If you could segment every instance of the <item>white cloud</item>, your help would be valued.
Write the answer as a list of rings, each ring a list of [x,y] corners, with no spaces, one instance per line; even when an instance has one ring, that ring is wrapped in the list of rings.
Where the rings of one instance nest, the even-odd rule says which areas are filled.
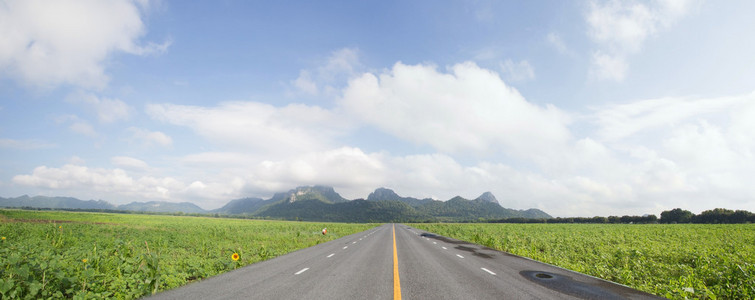
[[[502,71],[508,79],[514,82],[519,82],[531,80],[535,79],[534,68],[530,65],[528,61],[524,60],[520,61],[516,63],[509,59],[500,64]]]
[[[375,187],[389,187],[406,196],[448,199],[456,195],[473,198],[485,191],[492,191],[505,207],[521,209],[535,207],[558,216],[582,216],[657,213],[679,206],[697,212],[716,207],[755,210],[752,171],[755,167],[755,136],[752,125],[755,115],[755,94],[736,97],[709,99],[674,99],[644,100],[594,111],[597,137],[576,139],[567,137],[557,143],[549,143],[552,149],[521,156],[524,162],[534,162],[536,168],[528,169],[497,162],[481,161],[465,165],[452,155],[440,153],[394,156],[384,152],[369,153],[354,147],[325,148],[271,156],[253,151],[197,153],[180,158],[173,169],[180,177],[158,174],[139,177],[121,169],[101,169],[72,164],[60,168],[38,167],[31,174],[14,176],[14,184],[64,192],[86,190],[129,199],[135,197],[176,201],[191,200],[207,208],[219,207],[234,198],[256,196],[265,198],[298,185],[313,184],[331,185],[346,198],[366,197]],[[140,171],[147,163],[128,157],[114,157],[110,163],[128,170]],[[629,128],[617,128],[623,122],[637,125]],[[669,122],[661,122],[664,114]],[[166,171],[150,169],[150,173]],[[450,80],[457,77],[445,74]],[[606,121],[615,118],[615,123]]]
[[[67,160],[69,164],[78,165],[83,165],[87,162],[84,159],[78,156],[73,156]]]
[[[126,130],[131,136],[130,140],[145,145],[150,146],[154,144],[165,147],[168,147],[172,145],[173,141],[171,137],[159,131],[152,131],[140,128],[134,127],[130,127]]]
[[[389,70],[355,76],[343,90],[333,109],[296,104],[279,107],[256,102],[226,102],[212,107],[166,104],[148,105],[147,112],[153,119],[189,128],[212,143],[217,152],[194,153],[177,159],[170,171],[152,168],[143,160],[122,156],[110,158],[113,169],[85,167],[82,160],[59,167],[40,166],[29,174],[14,176],[13,184],[64,194],[85,191],[92,195],[114,195],[118,199],[164,199],[172,201],[190,200],[212,209],[234,198],[252,196],[267,197],[298,185],[323,184],[334,186],[338,192],[349,198],[366,197],[375,187],[386,186],[406,196],[448,199],[456,195],[472,198],[490,189],[506,207],[523,208],[536,207],[558,216],[579,216],[657,213],[679,206],[696,212],[716,207],[755,210],[755,190],[751,186],[755,162],[755,94],[714,98],[663,98],[600,106],[575,122],[586,131],[571,134],[572,115],[553,106],[540,106],[529,102],[514,89],[504,83],[497,73],[470,63],[457,64],[442,71],[431,65],[406,65],[398,63]],[[436,148],[436,152],[405,155],[364,151],[357,145],[344,146],[343,140],[359,126],[371,126],[404,140]],[[171,146],[173,140],[162,132],[131,127],[127,131],[135,142]],[[95,131],[77,116],[64,116],[59,122],[66,125],[84,124],[80,132]],[[490,154],[483,159],[475,161],[470,153]]]
[[[139,40],[146,32],[137,3],[128,0],[112,1],[74,1],[8,0],[0,8],[0,73],[30,86],[53,87],[63,83],[88,88],[103,88],[109,79],[104,70],[104,62],[111,54],[121,52],[139,55],[164,52],[170,43],[160,44],[149,43],[145,46],[140,45]],[[138,4],[143,8],[149,5],[145,0]]]
[[[96,112],[99,121],[103,123],[110,123],[122,120],[128,120],[133,110],[131,107],[124,102],[118,99],[100,98],[93,94],[82,92],[71,94],[66,97],[66,101],[73,103],[81,103],[86,105]]]
[[[590,2],[590,9],[587,18],[590,36],[595,42],[603,44],[609,47],[613,51],[630,52],[635,52],[639,50],[642,44],[647,37],[655,33],[658,25],[657,15],[651,8],[644,4],[631,1],[627,2],[613,1],[607,1],[602,3],[594,2]]]
[[[342,147],[320,151],[304,152],[274,159],[269,156],[246,152],[207,152],[188,155],[180,158],[181,173],[191,178],[207,178],[208,174],[224,185],[235,180],[239,188],[237,197],[252,196],[267,197],[276,192],[284,191],[298,185],[316,185],[321,184],[334,186],[347,195],[357,197],[365,197],[375,187],[381,185],[386,175],[382,160],[383,154],[377,153],[368,154],[357,148]]]
[[[176,202],[191,200],[197,202],[202,206],[209,204],[216,205],[237,196],[241,187],[238,180],[230,180],[223,182],[204,182],[196,180],[188,184],[178,179],[168,176],[163,177],[141,176],[137,177],[122,169],[90,168],[85,166],[73,164],[67,164],[59,168],[43,166],[35,168],[31,174],[13,176],[13,184],[50,190],[86,199],[94,198],[107,200],[119,205],[136,200],[162,200]]]
[[[359,53],[358,49],[352,48],[343,48],[333,52],[327,60],[327,62],[324,66],[319,68],[319,74],[327,80],[331,80],[340,75],[343,74],[349,75],[354,73],[361,64],[359,61]]]
[[[445,200],[457,195],[475,197],[494,187],[496,192],[503,195],[503,191],[499,186],[511,187],[518,186],[517,191],[526,188],[518,182],[509,182],[517,171],[500,165],[483,165],[472,167],[464,167],[449,156],[442,154],[392,156],[386,153],[366,153],[359,148],[341,147],[326,150],[301,153],[274,160],[250,153],[230,152],[212,152],[192,154],[181,158],[179,162],[179,172],[189,178],[181,181],[201,180],[206,185],[207,181],[199,178],[214,178],[218,188],[236,192],[228,192],[228,198],[253,196],[268,197],[274,193],[287,190],[295,186],[322,184],[334,186],[339,193],[348,198],[365,197],[376,188],[382,186],[391,187],[406,195],[421,197],[433,197]],[[524,208],[534,202],[526,197],[538,193],[531,192],[525,196],[507,197],[510,205]],[[217,207],[225,203],[222,201],[215,201]],[[537,199],[544,199],[548,197],[542,195]]]
[[[333,112],[316,106],[310,106],[298,104],[291,104],[284,107],[275,107],[271,105],[257,102],[225,102],[216,107],[206,107],[166,104],[155,104],[147,106],[147,113],[154,119],[176,125],[189,127],[201,136],[214,142],[218,142],[226,146],[235,147],[267,153],[271,155],[321,149],[332,142],[333,138],[348,129],[342,118]]]
[[[0,148],[12,149],[21,150],[31,150],[51,148],[56,147],[57,145],[50,143],[38,140],[26,140],[6,139],[0,138]]]
[[[42,166],[35,168],[31,175],[19,175],[12,177],[15,184],[56,190],[102,192],[107,192],[117,195],[136,196],[151,199],[171,199],[170,190],[182,190],[186,186],[172,177],[157,178],[145,176],[140,178],[134,178],[122,169],[89,168],[85,166],[68,164],[60,168],[53,168]]]
[[[622,175],[610,179],[610,182],[628,182],[634,191],[630,199],[637,202],[653,203],[663,209],[682,207],[696,211],[718,207],[753,210],[755,193],[750,183],[753,179],[752,172],[755,168],[755,134],[752,129],[752,120],[755,116],[755,93],[743,96],[699,99],[689,98],[667,98],[635,101],[627,104],[608,106],[595,111],[596,133],[607,145],[612,156],[619,158],[621,162],[605,169]]]
[[[607,80],[622,81],[625,77],[628,70],[627,57],[640,51],[646,39],[669,27],[689,12],[695,1],[673,0],[642,3],[635,1],[611,1],[591,1],[586,16],[586,20],[588,24],[588,35],[599,48],[593,52],[591,71],[594,78]]]
[[[316,96],[322,94],[328,96],[333,95],[337,92],[341,84],[346,82],[351,76],[355,75],[358,70],[362,68],[362,64],[359,60],[359,51],[355,48],[344,48],[332,52],[329,57],[316,68],[309,70],[300,70],[299,77],[290,84],[299,92],[307,95]]]
[[[312,95],[318,95],[319,89],[317,85],[312,78],[310,72],[306,70],[301,70],[298,78],[295,80],[293,82],[294,87],[300,91]]]
[[[392,69],[377,75],[366,73],[350,81],[338,103],[356,119],[379,128],[388,133],[414,143],[431,145],[440,151],[456,153],[464,151],[471,151],[481,153],[501,151],[516,155],[536,155],[551,147],[555,143],[563,143],[571,136],[566,126],[569,121],[567,114],[552,106],[541,107],[528,102],[514,89],[506,85],[496,73],[483,69],[472,63],[457,64],[449,68],[449,73],[438,72],[434,66],[424,65],[405,65],[398,62]]]
[[[145,170],[149,169],[149,165],[145,162],[141,160],[132,157],[122,156],[111,157],[111,162],[114,166],[126,169],[135,170]]]
[[[279,181],[284,178],[292,183],[316,185],[314,184],[324,184],[342,187],[357,187],[361,188],[378,185],[383,182],[386,170],[379,154],[366,154],[358,148],[344,147],[320,152],[311,152],[302,154],[295,157],[277,161],[265,160],[260,163],[257,171],[258,177],[271,181]]]
[[[591,203],[563,201],[579,197],[579,188],[533,173],[523,172],[502,164],[481,163],[474,166],[464,166],[449,156],[440,154],[393,156],[382,153],[365,153],[357,148],[344,147],[318,152],[306,153],[276,161],[257,159],[243,153],[201,153],[182,159],[183,165],[178,165],[182,178],[167,176],[136,176],[123,169],[90,168],[82,165],[68,164],[58,168],[43,166],[35,168],[31,174],[14,176],[14,184],[85,198],[96,198],[121,203],[140,200],[192,201],[206,208],[220,207],[231,199],[250,196],[269,197],[274,193],[287,190],[297,185],[322,184],[334,186],[339,193],[348,198],[365,197],[378,186],[391,187],[404,196],[427,197],[445,200],[457,195],[472,199],[489,190],[496,194],[505,207],[522,208],[536,207],[561,215],[581,215],[590,213],[604,207],[593,207]],[[144,166],[141,161],[126,157],[113,158],[113,164]],[[601,185],[585,180],[585,191]],[[590,196],[581,196],[590,201]]]
[[[69,126],[69,127],[72,131],[89,137],[97,137],[98,134],[96,132],[92,126],[88,123],[84,121],[78,121],[73,123]]]
[[[623,81],[626,76],[628,68],[628,64],[625,57],[621,55],[609,55],[599,51],[592,54],[592,65],[589,71],[590,72],[589,77],[593,79],[604,80]]]
[[[597,109],[593,115],[598,126],[597,134],[600,138],[610,141],[624,139],[636,133],[649,130],[668,129],[686,119],[724,111],[732,111],[732,107],[739,107],[743,104],[755,101],[755,94],[743,95],[745,96],[696,99],[688,98],[664,98],[634,101],[629,103],[608,105]]]
[[[566,46],[566,45],[561,37],[561,36],[556,33],[550,32],[546,37],[546,41],[556,49],[559,53],[564,54],[569,54],[570,52]]]
[[[440,153],[400,156],[392,156],[386,153],[365,153],[357,148],[340,148],[319,152],[308,153],[276,161],[256,160],[243,154],[219,153],[208,153],[206,164],[193,166],[198,169],[223,169],[226,177],[244,177],[246,195],[269,197],[273,192],[282,191],[301,184],[325,184],[334,186],[339,193],[348,198],[365,197],[377,187],[383,186],[391,188],[402,195],[423,198],[428,197],[445,200],[457,195],[472,199],[487,191],[492,191],[502,202],[503,206],[521,209],[536,207],[560,216],[610,214],[640,214],[655,211],[655,205],[644,202],[638,203],[638,193],[644,186],[665,188],[658,193],[676,188],[667,185],[679,180],[666,166],[650,164],[635,172],[647,181],[628,184],[629,175],[601,177],[597,174],[580,175],[579,166],[564,174],[552,174],[521,170],[501,163],[482,162],[466,166],[450,156]],[[602,159],[588,168],[602,167],[600,163],[611,159]],[[584,160],[595,159],[586,154],[576,159]],[[239,168],[232,170],[227,167],[235,164]],[[606,170],[615,166],[605,166]],[[576,153],[584,147],[571,152]],[[612,156],[608,152],[603,156]],[[629,165],[622,166],[631,169]]]
[[[98,134],[92,125],[88,122],[82,119],[75,115],[65,115],[57,117],[55,121],[59,124],[68,124],[68,128],[75,133],[94,138],[98,136]]]
[[[503,48],[496,46],[487,46],[481,49],[477,49],[472,52],[474,62],[475,61],[480,61],[501,60],[501,54],[504,50]]]

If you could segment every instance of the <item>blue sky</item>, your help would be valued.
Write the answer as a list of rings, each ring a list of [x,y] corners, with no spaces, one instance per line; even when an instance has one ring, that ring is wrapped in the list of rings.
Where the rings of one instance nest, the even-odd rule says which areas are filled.
[[[118,204],[134,201],[188,201],[210,210],[238,197],[264,197],[301,185],[328,184],[348,199],[365,197],[378,186],[391,188],[401,195],[445,200],[457,195],[471,199],[491,190],[505,207],[521,209],[536,207],[556,216],[579,216],[644,214],[680,207],[696,212],[717,207],[755,211],[755,57],[754,1],[651,1],[362,1],[212,1],[187,3],[175,1],[0,1],[0,196],[56,195],[105,200]]]

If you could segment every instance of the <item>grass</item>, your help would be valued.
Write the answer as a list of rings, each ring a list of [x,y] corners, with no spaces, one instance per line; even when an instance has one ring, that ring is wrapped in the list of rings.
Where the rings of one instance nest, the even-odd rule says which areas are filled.
[[[13,210],[0,210],[0,295],[4,298],[118,298],[133,299],[159,291],[173,288],[259,261],[268,259],[374,227],[372,224],[315,223],[143,215],[72,212],[48,212]],[[328,227],[328,234],[323,236],[321,230]]]
[[[36,299],[41,298],[108,298],[133,299],[178,286],[253,263],[375,227],[375,224],[317,223],[98,213],[0,210],[0,298]],[[661,296],[674,299],[755,299],[755,224],[723,225],[682,224],[676,225],[570,224],[410,224],[417,228],[523,256],[626,285]],[[328,236],[320,234],[323,227],[328,227]]]
[[[660,296],[675,299],[755,299],[755,224],[708,225],[698,224],[659,225],[599,224],[412,224],[414,227],[442,235],[475,243],[619,283]]]

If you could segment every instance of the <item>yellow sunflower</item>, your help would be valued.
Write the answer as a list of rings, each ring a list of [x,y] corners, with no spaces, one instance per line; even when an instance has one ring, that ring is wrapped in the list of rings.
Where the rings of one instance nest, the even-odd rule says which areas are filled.
[[[238,261],[240,257],[238,253],[233,253],[231,257],[234,261]]]

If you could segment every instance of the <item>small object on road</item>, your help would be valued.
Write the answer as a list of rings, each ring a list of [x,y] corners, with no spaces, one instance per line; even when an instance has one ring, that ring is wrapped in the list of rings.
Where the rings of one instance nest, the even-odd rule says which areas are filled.
[[[322,233],[324,235],[328,234],[327,233],[327,228],[323,228]]]

